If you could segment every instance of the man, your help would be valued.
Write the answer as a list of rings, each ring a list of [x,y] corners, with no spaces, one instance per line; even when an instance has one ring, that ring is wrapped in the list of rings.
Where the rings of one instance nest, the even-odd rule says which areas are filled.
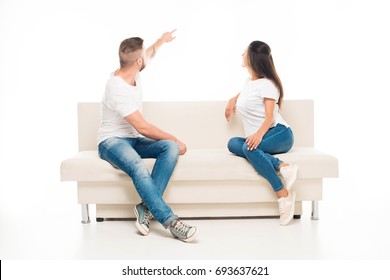
[[[177,162],[178,156],[184,154],[187,150],[186,145],[174,136],[147,122],[142,116],[142,92],[139,77],[140,73],[162,45],[175,39],[174,31],[164,33],[155,43],[145,50],[143,46],[143,39],[136,37],[125,39],[120,45],[119,51],[120,67],[107,82],[102,102],[102,119],[98,134],[98,148],[99,156],[117,168],[121,169],[131,177],[142,202],[134,207],[136,218],[136,226],[143,235],[148,235],[150,221],[153,217],[167,229],[171,231],[172,235],[187,243],[193,240],[197,231],[196,227],[188,225],[179,220],[165,202],[162,197]],[[157,158],[151,174],[141,158]]]

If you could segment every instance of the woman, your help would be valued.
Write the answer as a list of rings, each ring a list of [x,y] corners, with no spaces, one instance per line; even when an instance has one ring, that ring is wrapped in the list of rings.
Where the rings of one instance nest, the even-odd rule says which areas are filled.
[[[275,69],[270,48],[266,43],[259,41],[253,41],[242,55],[243,61],[242,66],[248,70],[249,76],[241,92],[237,95],[229,100],[228,104],[225,111],[225,116],[228,122],[237,109],[242,117],[245,135],[245,138],[235,137],[229,140],[228,145],[228,150],[238,156],[246,158],[253,166],[257,172],[265,178],[271,185],[278,199],[281,225],[286,225],[293,219],[295,204],[295,193],[291,188],[296,179],[298,168],[296,165],[286,163],[272,155],[287,152],[292,148],[294,140],[292,130],[279,113],[279,107],[281,106],[283,98],[283,88],[279,77]],[[284,184],[278,176],[278,170],[284,179]]]

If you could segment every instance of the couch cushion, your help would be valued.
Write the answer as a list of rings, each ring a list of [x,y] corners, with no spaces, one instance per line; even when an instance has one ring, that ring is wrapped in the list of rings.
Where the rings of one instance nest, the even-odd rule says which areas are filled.
[[[179,157],[178,163],[172,176],[172,180],[259,180],[258,174],[246,159],[233,155],[225,149],[215,149],[211,150],[204,149],[200,150],[190,150],[184,155]],[[98,157],[97,151],[83,151],[70,158],[63,161],[61,165],[61,181],[107,181],[128,180],[128,176],[120,170],[113,167],[107,162]],[[299,166],[298,178],[330,178],[338,177],[338,162],[336,158],[312,148],[297,147],[291,150],[289,153],[277,155],[282,161],[294,163]],[[155,161],[154,159],[143,159],[151,171]]]

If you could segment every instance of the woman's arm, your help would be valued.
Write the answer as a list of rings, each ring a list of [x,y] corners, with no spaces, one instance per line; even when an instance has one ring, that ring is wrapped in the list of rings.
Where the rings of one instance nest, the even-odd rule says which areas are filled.
[[[263,123],[259,129],[256,133],[247,137],[246,142],[248,145],[248,150],[252,150],[257,148],[261,142],[263,137],[269,129],[272,124],[274,121],[274,110],[276,102],[276,100],[269,98],[264,98],[265,112],[265,119]]]
[[[226,121],[230,121],[231,116],[236,112],[236,103],[238,98],[240,94],[239,92],[238,94],[229,100],[227,106],[225,110],[225,118],[228,120]]]

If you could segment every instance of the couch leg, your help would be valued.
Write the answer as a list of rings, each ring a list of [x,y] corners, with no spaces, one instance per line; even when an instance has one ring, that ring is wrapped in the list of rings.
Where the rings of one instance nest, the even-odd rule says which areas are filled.
[[[90,223],[89,212],[88,204],[81,204],[82,218],[82,219],[81,223],[86,224]]]
[[[311,219],[314,220],[319,220],[319,208],[318,201],[312,201],[312,208]]]

